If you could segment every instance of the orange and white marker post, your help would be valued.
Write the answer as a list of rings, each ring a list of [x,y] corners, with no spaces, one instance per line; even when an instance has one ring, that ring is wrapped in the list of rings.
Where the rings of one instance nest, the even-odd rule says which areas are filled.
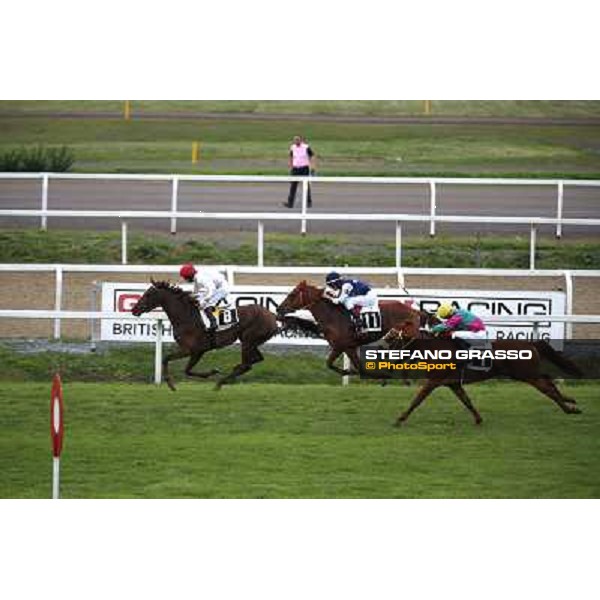
[[[60,377],[57,372],[54,377],[52,385],[50,411],[53,464],[52,498],[59,499],[60,473],[60,457],[62,450],[64,430],[63,417],[63,408],[62,385]]]

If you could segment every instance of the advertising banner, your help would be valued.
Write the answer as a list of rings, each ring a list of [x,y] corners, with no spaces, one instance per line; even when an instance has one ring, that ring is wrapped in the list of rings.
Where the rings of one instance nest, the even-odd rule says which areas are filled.
[[[407,296],[398,288],[382,288],[376,290],[380,299],[412,300],[414,308],[434,312],[442,302],[449,301],[473,311],[485,321],[488,316],[500,317],[510,315],[524,316],[522,322],[506,324],[488,324],[489,339],[532,339],[533,327],[527,316],[562,315],[565,309],[565,294],[561,292],[424,289],[411,290],[411,295]],[[103,319],[101,325],[101,340],[136,342],[155,342],[157,323],[142,316],[138,321]],[[256,303],[275,313],[278,307],[292,288],[288,286],[274,286],[240,285],[233,286],[230,296],[231,304],[238,308],[244,305]],[[141,283],[114,283],[104,282],[102,286],[102,311],[128,314],[149,285]],[[297,332],[289,332],[271,339],[269,343],[308,345],[323,345],[325,341]],[[564,323],[541,322],[539,326],[539,336],[543,339],[564,339]],[[163,325],[163,341],[173,341],[171,326],[166,316]],[[191,286],[181,286],[191,291]],[[159,309],[152,314],[162,314]]]

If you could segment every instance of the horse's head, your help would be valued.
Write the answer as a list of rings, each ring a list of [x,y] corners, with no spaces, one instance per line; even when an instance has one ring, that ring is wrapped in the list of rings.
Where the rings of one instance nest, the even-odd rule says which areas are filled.
[[[131,311],[133,315],[137,317],[154,309],[160,305],[162,297],[161,290],[153,280],[151,280],[152,284],[133,307]]]
[[[399,326],[389,330],[387,334],[378,342],[377,347],[380,349],[400,349],[410,342],[415,338],[419,337],[419,331],[413,320],[407,320]]]
[[[304,280],[303,280],[293,289],[279,306],[277,310],[277,317],[282,318],[289,313],[298,310],[307,309],[321,297],[321,291],[316,287],[309,284]]]

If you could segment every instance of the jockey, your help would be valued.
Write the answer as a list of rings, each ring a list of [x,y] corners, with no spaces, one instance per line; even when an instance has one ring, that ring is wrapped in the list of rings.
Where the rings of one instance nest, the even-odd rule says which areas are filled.
[[[366,283],[357,279],[350,279],[342,278],[340,274],[336,272],[330,272],[326,277],[326,289],[325,294],[328,299],[335,303],[342,303],[352,316],[355,325],[359,330],[361,327],[360,316],[361,308],[366,307],[378,309],[378,299],[374,290]]]
[[[198,303],[200,310],[203,310],[208,319],[210,324],[208,331],[215,331],[217,327],[217,321],[213,312],[216,306],[223,301],[226,305],[228,304],[227,297],[229,290],[227,279],[218,271],[206,269],[199,273],[192,263],[186,263],[180,269],[179,273],[183,280],[194,285],[193,293]]]
[[[457,338],[461,340],[487,340],[486,328],[482,320],[472,312],[466,309],[456,308],[449,303],[444,303],[439,306],[436,315],[445,321],[432,327],[431,332],[435,335],[439,335],[450,334],[452,338]]]

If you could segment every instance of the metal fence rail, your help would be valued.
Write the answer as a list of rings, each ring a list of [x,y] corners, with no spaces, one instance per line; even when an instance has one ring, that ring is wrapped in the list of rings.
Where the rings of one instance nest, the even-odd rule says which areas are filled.
[[[127,221],[133,219],[168,219],[172,221],[178,218],[197,220],[257,221],[257,266],[264,267],[264,221],[331,221],[388,222],[395,223],[395,266],[400,269],[402,262],[402,222],[431,222],[432,226],[436,223],[460,223],[513,224],[528,225],[530,229],[529,265],[531,270],[535,269],[537,229],[540,225],[600,226],[600,219],[551,218],[541,217],[509,217],[463,216],[450,215],[444,216],[427,216],[397,213],[379,214],[344,214],[328,213],[300,214],[258,213],[251,212],[239,213],[177,212],[162,211],[112,211],[96,210],[0,209],[0,217],[39,217],[90,218],[114,218],[120,220],[122,245],[121,259],[123,264],[127,264],[127,240],[128,236]]]
[[[584,226],[600,226],[600,219],[563,219],[564,187],[600,187],[600,180],[518,179],[469,178],[389,177],[317,177],[222,175],[127,174],[13,173],[0,173],[0,180],[40,180],[40,210],[0,209],[0,217],[39,217],[41,227],[46,230],[48,217],[114,218],[121,221],[122,247],[122,263],[127,264],[127,220],[144,218],[149,219],[169,219],[172,234],[177,232],[177,219],[230,220],[248,220],[257,222],[257,262],[259,267],[264,265],[264,222],[269,221],[300,221],[300,232],[305,235],[308,221],[354,221],[395,223],[396,239],[396,266],[401,267],[402,222],[429,222],[429,234],[434,237],[437,223],[455,223],[520,224],[530,227],[530,268],[535,269],[535,252],[537,229],[540,225],[554,225],[556,237],[561,238],[563,225]],[[205,182],[274,183],[285,183],[296,181],[302,184],[302,201],[300,213],[292,214],[247,212],[243,213],[193,212],[178,210],[179,185],[182,181]],[[100,211],[52,210],[48,208],[49,185],[51,180],[167,181],[171,183],[170,211]],[[539,186],[556,188],[556,218],[531,217],[441,216],[437,214],[437,202],[438,188],[443,185]],[[420,215],[398,213],[380,214],[361,214],[307,213],[308,186],[311,182],[384,185],[423,185],[429,188],[429,213]]]

